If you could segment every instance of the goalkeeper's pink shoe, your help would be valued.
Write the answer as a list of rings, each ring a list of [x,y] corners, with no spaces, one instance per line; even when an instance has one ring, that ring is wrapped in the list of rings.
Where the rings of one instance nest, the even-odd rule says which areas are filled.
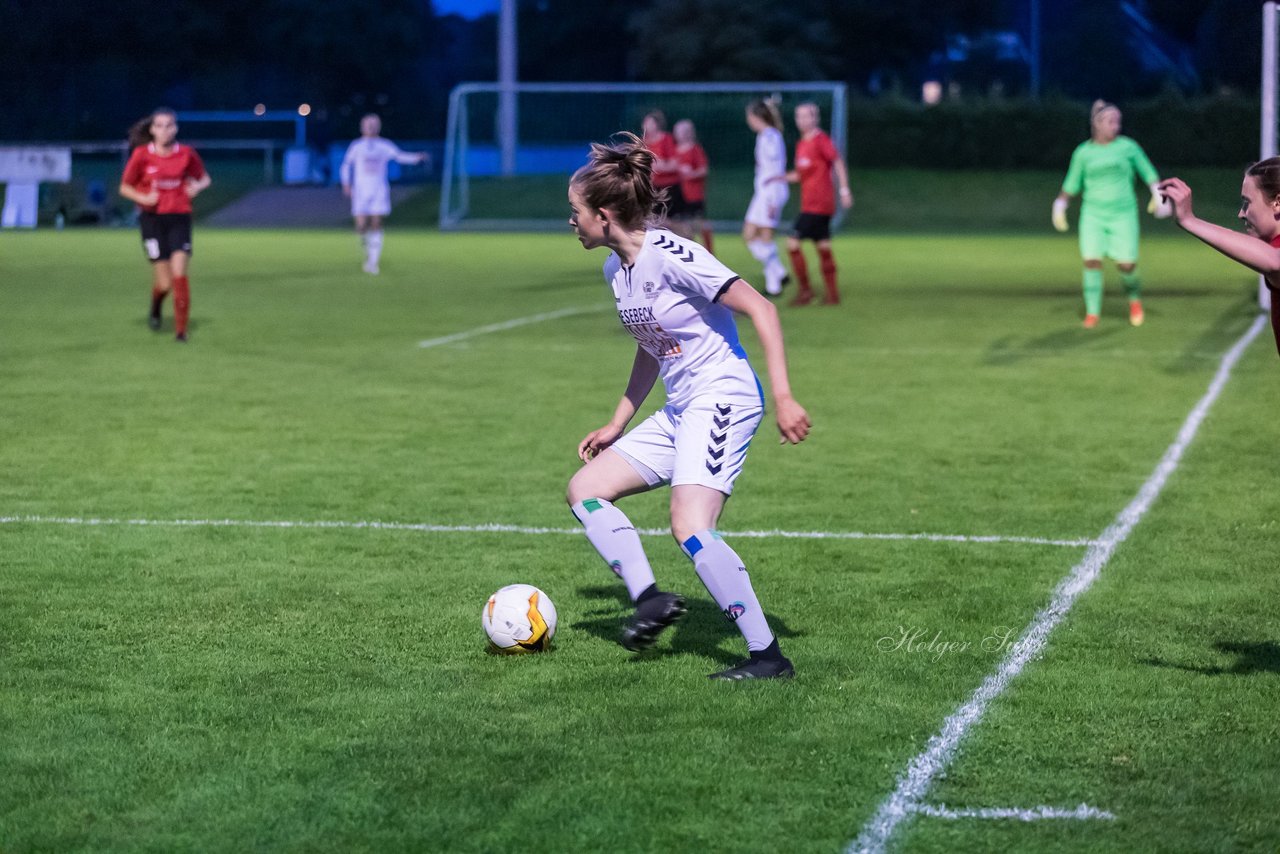
[[[1143,325],[1145,317],[1141,301],[1134,300],[1129,303],[1129,321],[1132,326],[1137,327]]]
[[[1099,321],[1099,316],[1095,314],[1087,314],[1083,321],[1083,328],[1090,329],[1096,327]]]

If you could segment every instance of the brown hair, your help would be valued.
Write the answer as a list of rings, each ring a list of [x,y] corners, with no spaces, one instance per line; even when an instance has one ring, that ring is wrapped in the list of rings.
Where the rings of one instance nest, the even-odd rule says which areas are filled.
[[[658,223],[665,208],[667,190],[655,188],[652,182],[654,155],[637,136],[626,131],[617,135],[619,141],[608,144],[592,143],[588,162],[571,176],[570,186],[576,189],[586,204],[597,210],[608,208],[614,215],[619,226],[627,230],[634,230]]]
[[[783,122],[777,100],[773,98],[757,99],[750,102],[747,107],[747,111],[761,119],[771,126],[780,131],[783,129]]]
[[[664,112],[659,109],[655,109],[648,112],[644,115],[643,119],[647,119],[652,118],[657,126],[659,130],[666,131],[668,127],[667,119]]]
[[[150,130],[150,126],[156,117],[160,115],[168,115],[176,117],[176,113],[173,109],[165,107],[158,107],[147,116],[134,123],[127,132],[127,137],[130,148],[134,148],[148,144],[153,141]]]
[[[1265,198],[1270,201],[1280,195],[1280,157],[1272,157],[1252,164],[1246,171],[1246,176],[1254,178]]]

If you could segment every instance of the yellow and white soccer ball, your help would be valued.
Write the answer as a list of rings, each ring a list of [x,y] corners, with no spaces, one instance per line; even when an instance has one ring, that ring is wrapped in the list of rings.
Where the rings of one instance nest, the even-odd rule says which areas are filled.
[[[482,611],[482,624],[493,650],[500,653],[517,654],[545,651],[549,649],[556,630],[557,616],[555,606],[547,595],[536,587],[526,584],[513,584],[501,588],[489,597]]]

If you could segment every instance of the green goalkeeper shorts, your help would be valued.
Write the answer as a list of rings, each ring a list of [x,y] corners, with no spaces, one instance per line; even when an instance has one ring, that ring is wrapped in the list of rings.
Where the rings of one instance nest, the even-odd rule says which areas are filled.
[[[1109,258],[1118,263],[1136,263],[1138,259],[1139,225],[1137,208],[1128,211],[1099,213],[1086,207],[1082,210],[1079,222],[1079,243],[1081,256],[1085,260],[1098,260]]]

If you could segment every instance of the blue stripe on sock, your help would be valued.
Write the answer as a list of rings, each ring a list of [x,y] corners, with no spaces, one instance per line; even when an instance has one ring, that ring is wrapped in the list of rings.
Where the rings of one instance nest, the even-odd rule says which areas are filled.
[[[703,548],[703,545],[696,536],[690,536],[682,545],[687,554],[692,558]]]

